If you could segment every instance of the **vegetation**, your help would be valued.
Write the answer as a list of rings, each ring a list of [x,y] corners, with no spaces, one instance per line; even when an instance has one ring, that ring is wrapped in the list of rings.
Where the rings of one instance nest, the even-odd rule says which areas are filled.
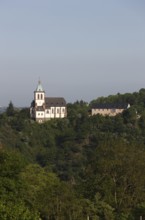
[[[145,88],[139,91],[132,94],[118,94],[113,96],[101,97],[92,101],[89,105],[83,101],[68,104],[68,117],[64,119],[51,120],[43,124],[39,124],[29,118],[29,109],[16,110],[11,101],[6,111],[0,115],[0,219],[7,220],[112,220],[138,220],[141,216],[145,219],[145,177],[144,173],[145,167]],[[130,103],[131,107],[122,113],[113,117],[104,117],[100,115],[89,116],[88,112],[93,103],[106,103],[112,103],[121,102]]]

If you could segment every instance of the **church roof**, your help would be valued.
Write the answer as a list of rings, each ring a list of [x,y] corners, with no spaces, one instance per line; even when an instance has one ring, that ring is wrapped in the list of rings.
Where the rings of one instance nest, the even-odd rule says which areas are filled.
[[[46,97],[45,100],[46,108],[55,107],[62,107],[66,106],[66,102],[64,98],[60,97]]]
[[[40,80],[39,80],[36,90],[37,92],[41,91],[39,92],[44,92],[42,85]]]

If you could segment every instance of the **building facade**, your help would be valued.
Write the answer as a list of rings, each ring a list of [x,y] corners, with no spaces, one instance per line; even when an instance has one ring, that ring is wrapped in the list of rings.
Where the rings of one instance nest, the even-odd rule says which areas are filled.
[[[61,97],[45,97],[45,92],[43,89],[41,82],[39,81],[36,89],[34,92],[34,99],[31,104],[30,111],[30,117],[40,123],[41,123],[54,118],[63,118],[67,117],[67,108],[65,99]]]
[[[116,104],[104,103],[102,104],[94,104],[91,109],[91,114],[92,116],[98,114],[100,114],[104,116],[108,115],[109,116],[114,116],[120,113],[122,113],[122,112],[130,107],[130,104]]]

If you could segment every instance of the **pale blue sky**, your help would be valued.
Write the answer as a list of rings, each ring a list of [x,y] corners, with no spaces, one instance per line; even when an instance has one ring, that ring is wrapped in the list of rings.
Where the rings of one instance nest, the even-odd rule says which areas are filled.
[[[112,94],[138,91],[141,88],[145,88],[145,0],[40,0],[0,0],[0,106],[7,106],[10,100],[17,106],[29,106],[33,98],[33,92],[37,85],[38,80],[40,77],[47,96],[63,96],[67,102],[73,102],[81,99],[88,102],[100,96],[107,96]]]

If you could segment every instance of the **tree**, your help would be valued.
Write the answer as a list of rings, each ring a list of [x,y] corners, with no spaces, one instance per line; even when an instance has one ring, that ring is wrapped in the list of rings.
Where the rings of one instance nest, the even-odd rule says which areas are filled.
[[[0,219],[7,220],[7,219],[11,220],[15,219],[16,220],[37,220],[39,219],[39,215],[37,211],[38,210],[30,209],[26,204],[24,200],[24,197],[26,189],[24,181],[22,181],[21,176],[20,174],[26,165],[27,164],[25,160],[18,152],[14,151],[10,151],[1,150],[0,153]]]
[[[1,202],[0,200],[0,219],[5,220],[15,220],[13,219],[18,220],[40,220],[40,217],[38,213],[30,210],[25,205],[23,202],[19,202],[15,203],[11,202],[8,201],[5,205],[5,202]]]
[[[7,117],[8,116],[14,116],[15,112],[14,106],[12,102],[10,100],[10,102],[6,110]]]
[[[128,213],[135,208],[138,203],[145,201],[145,194],[144,189],[145,181],[144,174],[145,164],[144,160],[145,156],[144,148],[143,147],[125,143],[126,142],[117,140],[110,139],[106,141],[98,146],[94,155],[94,158],[90,158],[91,161],[86,170],[86,175],[87,177],[85,181],[86,185],[85,191],[89,192],[91,185],[92,192],[92,196],[98,192],[99,192],[101,196],[103,201],[115,208],[115,212],[119,215],[122,213]]]

